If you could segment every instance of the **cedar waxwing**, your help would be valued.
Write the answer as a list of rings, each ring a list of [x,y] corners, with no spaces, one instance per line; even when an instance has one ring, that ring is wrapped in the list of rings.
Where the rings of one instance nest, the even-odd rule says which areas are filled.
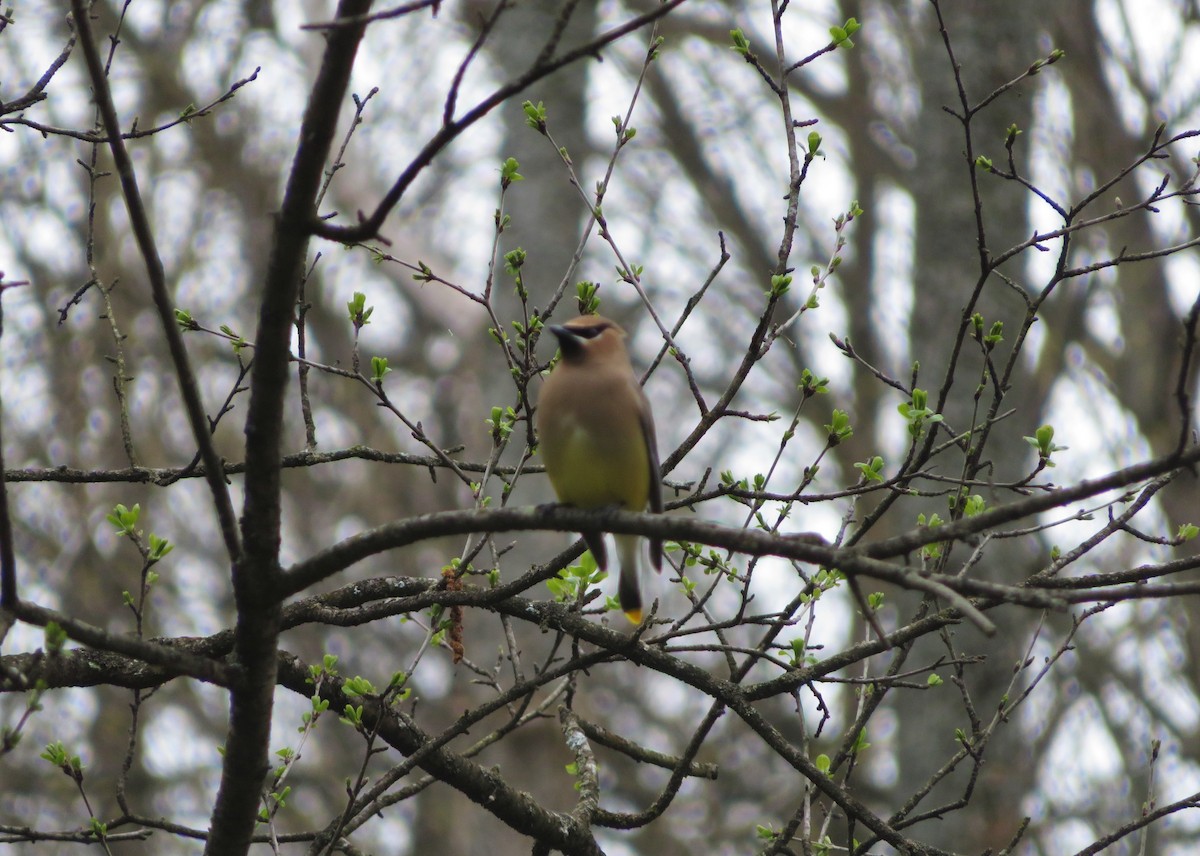
[[[582,316],[548,329],[558,338],[562,357],[542,387],[537,414],[539,442],[545,467],[560,502],[589,510],[618,504],[626,510],[662,512],[663,507],[656,437],[650,406],[635,375],[625,347],[626,333],[611,320],[596,315]],[[620,566],[618,600],[627,617],[636,624],[641,622],[642,608],[638,569],[638,539],[631,535],[616,535]],[[601,570],[608,568],[603,532],[586,531],[581,533]],[[650,558],[655,569],[661,571],[662,540],[650,540]]]

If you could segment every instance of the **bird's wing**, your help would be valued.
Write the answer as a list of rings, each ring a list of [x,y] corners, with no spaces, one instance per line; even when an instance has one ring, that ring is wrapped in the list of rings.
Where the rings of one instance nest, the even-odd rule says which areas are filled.
[[[662,513],[663,509],[660,464],[653,416],[647,399],[639,387],[638,392],[642,398],[640,421],[646,447],[649,472],[648,500],[651,513]],[[663,548],[661,539],[649,539],[649,550],[651,563],[655,570],[661,572]]]

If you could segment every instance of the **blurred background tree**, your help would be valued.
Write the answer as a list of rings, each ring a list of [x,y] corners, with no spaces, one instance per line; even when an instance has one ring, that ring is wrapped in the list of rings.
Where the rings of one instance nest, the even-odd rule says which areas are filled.
[[[378,8],[353,59],[348,98],[310,105],[336,133],[314,233],[303,256],[282,428],[280,563],[285,569],[364,531],[433,511],[546,503],[528,416],[553,345],[524,335],[576,315],[580,282],[625,329],[655,407],[669,496],[709,521],[785,534],[815,531],[838,548],[884,542],[938,516],[947,522],[998,506],[1175,453],[1188,427],[1180,411],[1197,299],[1193,186],[1197,94],[1187,49],[1197,31],[1195,4],[1113,2],[611,2],[465,0]],[[703,549],[654,583],[662,620],[638,642],[723,679],[798,681],[755,700],[765,722],[906,840],[952,852],[1074,853],[1200,790],[1200,640],[1188,616],[1196,487],[1175,459],[1112,493],[973,530],[953,547],[915,543],[878,557],[958,579],[999,632],[933,618],[948,603],[908,579],[861,579],[877,628],[844,582],[799,562]],[[0,282],[3,288],[3,449],[22,598],[117,636],[207,638],[224,659],[240,612],[211,490],[190,466],[198,453],[81,53],[62,3],[16,9],[0,25]],[[790,756],[710,691],[543,608],[531,621],[508,599],[465,611],[463,662],[453,662],[454,616],[414,585],[470,566],[468,586],[542,575],[522,596],[551,602],[561,532],[438,536],[368,557],[293,594],[279,649],[382,688],[400,671],[399,709],[458,753],[490,733],[474,760],[554,812],[577,804],[558,704],[628,741],[720,770],[682,780],[614,748],[598,748],[601,806],[593,830],[606,853],[814,852],[822,839],[857,852],[891,852],[844,803],[835,808]],[[92,2],[96,41],[129,147],[234,508],[242,513],[246,421],[260,321],[310,88],[340,32],[333,3]],[[92,680],[28,655],[47,642],[28,611],[3,638],[0,721],[22,738],[4,754],[0,841],[32,853],[37,837],[107,820],[113,836],[156,827],[151,841],[111,841],[111,852],[197,853],[210,826],[230,720],[230,693],[211,682],[138,675],[130,662],[91,661]],[[269,749],[292,748],[286,804],[255,830],[263,848],[320,853],[317,832],[338,827],[361,852],[526,853],[530,832],[465,789],[401,775],[399,747],[366,759],[362,734],[325,714],[308,737],[296,733],[312,703],[283,658]],[[1191,853],[1200,831],[1186,811],[1119,836],[1109,852]],[[338,826],[348,791],[392,771],[392,801]],[[899,410],[917,387],[944,419],[913,439]],[[56,740],[85,763],[87,797],[39,754]],[[351,233],[402,175],[414,178],[380,224]],[[1019,597],[1019,588],[1082,594],[1068,611]],[[535,683],[461,734],[463,719],[527,680]],[[1055,426],[1052,471],[1027,441],[1044,423]],[[624,633],[623,619],[607,611],[586,621]],[[448,135],[446,129],[485,101],[492,109]],[[1119,586],[1172,574],[1134,597]],[[149,563],[150,532],[174,548]],[[880,455],[882,484],[857,466]],[[56,688],[31,697],[31,674]],[[391,370],[374,386],[372,357]],[[537,683],[567,662],[562,681]]]

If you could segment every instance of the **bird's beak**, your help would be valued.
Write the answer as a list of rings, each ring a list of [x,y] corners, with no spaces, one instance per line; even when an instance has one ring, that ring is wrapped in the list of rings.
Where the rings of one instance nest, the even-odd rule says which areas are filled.
[[[560,349],[565,358],[574,358],[583,352],[583,340],[576,332],[565,326],[552,325],[547,328],[557,338]]]

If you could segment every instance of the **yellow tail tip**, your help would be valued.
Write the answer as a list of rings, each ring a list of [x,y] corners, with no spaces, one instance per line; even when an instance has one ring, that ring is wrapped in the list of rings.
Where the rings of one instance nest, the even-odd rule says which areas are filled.
[[[625,610],[624,614],[630,622],[636,625],[641,624],[643,615],[642,610],[640,608],[636,609]]]

